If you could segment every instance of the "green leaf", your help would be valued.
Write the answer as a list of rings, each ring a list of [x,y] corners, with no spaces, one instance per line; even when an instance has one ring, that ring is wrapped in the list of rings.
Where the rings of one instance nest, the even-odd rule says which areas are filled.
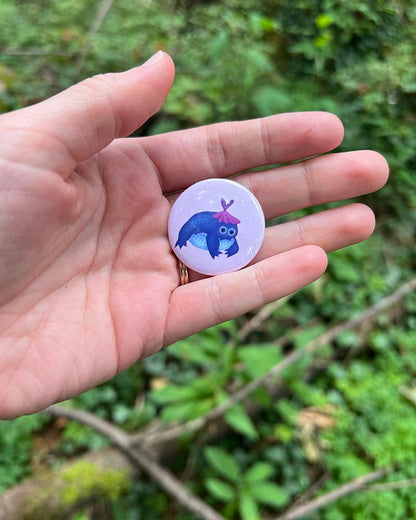
[[[258,481],[262,481],[267,479],[273,474],[274,470],[273,465],[263,462],[259,462],[250,467],[244,476],[245,483],[253,483]]]
[[[152,392],[152,397],[156,402],[160,404],[177,402],[195,398],[197,393],[191,386],[168,385],[163,388]]]
[[[243,434],[249,438],[254,440],[258,438],[258,434],[250,418],[247,414],[244,408],[241,404],[236,404],[229,410],[225,414],[224,416],[226,423],[238,432]]]
[[[168,421],[181,421],[193,419],[200,416],[205,414],[212,408],[213,404],[213,399],[204,399],[206,400],[186,401],[172,404],[165,407],[162,411],[161,416],[163,420]]]
[[[283,443],[287,443],[293,440],[294,434],[295,431],[293,427],[291,427],[286,424],[277,424],[273,430],[273,432],[278,440],[282,442]]]
[[[347,348],[358,346],[360,340],[356,332],[352,330],[347,330],[338,335],[336,340],[338,344],[342,347]]]
[[[246,372],[253,378],[261,376],[266,372],[281,359],[281,354],[279,348],[275,345],[264,345],[240,347],[238,351],[238,358],[244,362]]]
[[[302,348],[304,347],[325,331],[325,326],[320,324],[304,329],[297,333],[293,334],[293,339],[297,348]]]
[[[235,494],[234,489],[230,485],[219,479],[214,478],[210,478],[205,481],[205,485],[206,489],[210,492],[212,496],[220,500],[228,502],[234,498]]]
[[[18,75],[14,72],[14,70],[4,64],[0,63],[0,88],[2,87],[6,89],[10,88],[17,80],[18,79]]]
[[[184,401],[196,401],[208,398],[224,383],[224,377],[222,373],[217,371],[214,371],[205,376],[194,380],[186,385],[178,385],[170,384],[158,390],[152,391],[152,397],[158,404],[172,403]]]
[[[380,351],[385,350],[391,348],[393,341],[392,337],[387,332],[381,331],[376,331],[376,332],[372,334],[370,338],[370,342],[371,346]]]
[[[199,364],[206,365],[212,365],[216,360],[216,356],[212,354],[206,349],[204,343],[202,346],[195,341],[186,340],[182,340],[170,348],[169,353],[183,360]],[[221,345],[218,346],[221,348]]]
[[[331,15],[325,14],[320,14],[316,19],[315,21],[316,25],[319,29],[324,29],[330,26],[334,21],[333,17]]]
[[[118,404],[114,406],[114,407],[112,415],[112,418],[115,423],[120,424],[124,423],[126,420],[130,418],[132,414],[134,409],[123,404]]]
[[[254,482],[250,487],[250,493],[258,502],[279,508],[280,507],[287,503],[289,497],[286,491],[280,487],[270,482]]]
[[[239,503],[239,507],[240,513],[242,520],[260,520],[260,518],[256,502],[253,497],[246,493],[243,493],[240,499]]]
[[[90,520],[90,517],[85,514],[85,513],[81,511],[77,511],[71,518],[71,520]]]
[[[226,477],[233,482],[238,482],[241,477],[241,471],[237,462],[234,458],[223,450],[219,448],[215,447],[207,447],[205,450],[205,456],[207,460],[215,471],[219,474]]]
[[[267,32],[271,32],[275,30],[276,28],[276,26],[275,21],[269,18],[262,18],[260,22],[261,24],[262,29]]]

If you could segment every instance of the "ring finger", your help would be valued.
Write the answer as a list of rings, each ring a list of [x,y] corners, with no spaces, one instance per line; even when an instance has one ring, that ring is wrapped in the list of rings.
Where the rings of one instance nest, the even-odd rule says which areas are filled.
[[[374,229],[375,221],[374,215],[371,209],[363,204],[357,203],[320,212],[288,222],[272,226],[266,229],[264,241],[259,252],[251,263],[251,265],[278,254],[307,245],[318,245],[327,252],[333,251],[363,241],[371,235]],[[205,278],[205,276],[194,272],[189,272],[190,282]]]

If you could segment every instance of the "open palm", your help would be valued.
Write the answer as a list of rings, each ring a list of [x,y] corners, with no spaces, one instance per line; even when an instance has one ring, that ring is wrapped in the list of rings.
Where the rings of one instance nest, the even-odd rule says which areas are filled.
[[[261,202],[267,219],[327,201],[342,200],[381,188],[387,177],[387,166],[382,156],[370,151],[327,155],[255,173],[238,173],[249,169],[277,163],[288,163],[327,152],[339,144],[344,133],[337,117],[324,113],[285,114],[258,120],[221,124],[146,138],[125,138],[161,106],[173,82],[174,70],[170,57],[160,52],[151,62],[127,72],[94,77],[38,105],[1,116],[0,179],[0,419],[40,410],[56,401],[68,398],[108,379],[138,360],[185,336],[235,316],[294,291],[320,276],[326,268],[326,252],[367,238],[375,227],[372,211],[362,204],[351,204],[267,229],[264,245],[251,266],[238,272],[206,279],[191,272],[192,283],[179,287],[178,265],[167,240],[167,220],[175,193],[204,178],[237,175],[234,179],[249,188]]]

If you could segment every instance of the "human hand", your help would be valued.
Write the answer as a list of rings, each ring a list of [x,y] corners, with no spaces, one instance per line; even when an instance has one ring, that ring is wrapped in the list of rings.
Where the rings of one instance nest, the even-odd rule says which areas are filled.
[[[0,361],[0,419],[41,410],[51,403],[71,397],[110,378],[139,359],[197,331],[229,319],[288,294],[315,280],[326,270],[326,252],[366,239],[374,229],[374,218],[370,209],[358,203],[322,212],[267,229],[264,244],[251,266],[237,272],[206,279],[191,274],[192,283],[179,287],[178,263],[167,240],[167,221],[174,195],[167,195],[205,178],[230,176],[251,168],[289,162],[328,152],[342,142],[343,128],[336,116],[320,112],[284,114],[258,120],[220,124],[145,138],[125,138],[160,108],[172,85],[175,69],[169,56],[159,52],[151,62],[121,74],[108,74],[89,79],[40,104],[0,116]],[[249,188],[261,202],[267,219],[308,206],[352,197],[379,189],[386,181],[388,170],[385,160],[376,152],[362,151],[327,155],[264,171],[241,174],[233,179]]]

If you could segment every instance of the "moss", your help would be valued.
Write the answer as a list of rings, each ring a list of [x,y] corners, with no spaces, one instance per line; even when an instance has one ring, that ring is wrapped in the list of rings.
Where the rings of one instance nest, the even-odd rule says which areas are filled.
[[[61,475],[65,482],[65,486],[61,495],[62,504],[68,506],[72,505],[93,495],[113,500],[130,488],[130,481],[126,470],[120,470],[104,469],[89,462],[83,461],[74,464],[69,468],[62,471]]]
[[[98,499],[105,501],[110,501],[115,499],[121,494],[129,489],[131,484],[128,469],[113,469],[105,468],[87,461],[80,461],[57,472],[49,472],[37,477],[35,486],[27,492],[27,500],[21,506],[20,516],[21,520],[61,520],[77,509],[80,504],[88,504]]]

